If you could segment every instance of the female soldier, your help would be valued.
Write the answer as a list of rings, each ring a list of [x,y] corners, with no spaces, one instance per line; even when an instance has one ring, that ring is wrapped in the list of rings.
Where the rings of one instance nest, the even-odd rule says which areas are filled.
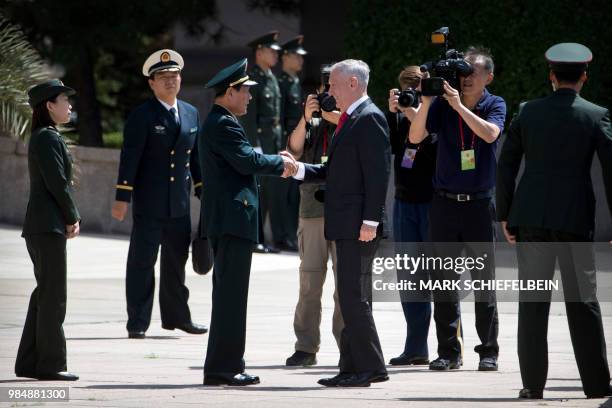
[[[30,182],[30,195],[22,235],[25,239],[28,251],[34,266],[34,272],[37,284],[31,296],[26,320],[15,364],[15,372],[18,377],[28,377],[43,380],[56,380],[73,381],[79,379],[76,375],[66,372],[66,344],[62,326],[66,311],[67,278],[66,257],[66,240],[79,235],[80,217],[72,196],[72,160],[66,145],[55,126],[69,122],[71,107],[67,97],[76,92],[56,79],[39,84],[29,90],[29,104],[33,109],[32,126],[33,130],[28,149],[28,163]]]

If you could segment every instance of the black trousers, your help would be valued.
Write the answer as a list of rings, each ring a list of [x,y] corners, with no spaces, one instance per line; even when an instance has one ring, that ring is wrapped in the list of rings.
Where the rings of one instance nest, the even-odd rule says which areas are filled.
[[[297,233],[299,213],[299,203],[300,199],[299,182],[292,178],[284,179],[280,178],[280,185],[281,189],[280,196],[282,200],[281,203],[282,216],[283,218],[282,223],[283,225],[285,238],[290,241],[297,243]]]
[[[246,337],[246,326],[248,291],[252,254],[254,242],[249,240],[229,235],[223,235],[219,237],[209,237],[213,248],[214,256],[212,311],[208,344],[204,368],[204,374],[228,374],[233,375],[243,372],[245,367],[244,356]]]
[[[273,176],[261,176],[259,179],[261,188],[260,203],[262,222],[265,222],[266,216],[270,216],[270,223],[272,234],[272,240],[274,243],[282,241],[289,238],[284,222],[287,202],[286,201],[286,189],[283,184],[286,180]]]
[[[188,256],[191,234],[191,223],[189,215],[177,218],[160,219],[136,214],[134,218],[127,263],[126,280],[126,289],[128,320],[127,325],[127,331],[146,331],[150,324],[153,303],[155,283],[154,269],[161,244],[160,286],[159,297],[162,325],[172,327],[191,322],[191,317],[188,305],[189,291],[185,284],[185,266]]]
[[[56,232],[25,236],[28,251],[34,267],[34,273],[37,285],[31,295],[26,319],[17,355],[15,366],[15,375],[33,377],[42,374],[49,374],[67,370],[66,355],[66,342],[62,326],[65,318],[66,310],[67,285],[66,248],[66,238]]]
[[[606,394],[610,383],[610,373],[607,360],[605,340],[599,303],[594,295],[596,290],[594,254],[591,246],[581,244],[573,245],[569,243],[588,241],[585,237],[581,237],[574,234],[531,227],[519,227],[517,250],[519,279],[553,279],[555,264],[558,260],[565,295],[576,292],[576,285],[579,281],[584,301],[574,298],[565,302],[567,316],[572,344],[585,395]],[[519,303],[518,326],[518,354],[523,386],[533,390],[543,390],[546,382],[548,366],[547,332],[550,301],[527,301],[522,298]],[[588,289],[589,281],[592,286]]]
[[[286,180],[273,176],[260,176],[258,179],[260,187],[259,197],[260,201],[259,207],[261,212],[262,228],[269,214],[273,243],[281,241],[288,238],[287,230],[284,221],[284,216],[286,203],[285,190],[283,184]],[[277,138],[274,133],[265,133],[259,135],[259,140],[264,154],[277,154],[281,148],[281,139],[280,134]],[[260,239],[261,244],[265,243],[262,232]]]
[[[492,200],[487,199],[464,202],[459,202],[434,194],[430,211],[430,235],[431,247],[437,256],[458,257],[464,249],[468,256],[481,256],[483,251],[488,253],[487,267],[480,271],[474,269],[470,271],[472,280],[495,279],[494,238],[494,222],[495,216]],[[438,357],[454,360],[463,356],[463,346],[459,295],[453,291],[433,291],[434,305],[434,314],[438,343]],[[482,292],[475,300],[476,329],[481,343],[473,349],[482,357],[497,357],[499,353],[498,332],[499,325],[495,291]],[[432,273],[432,279],[457,279],[458,275],[453,272]],[[445,245],[445,243],[480,243],[476,245]]]
[[[378,244],[378,240],[367,243],[348,239],[346,240],[336,240],[337,270],[337,288],[340,307],[345,325],[341,333],[339,369],[341,373],[356,373],[372,371],[386,371],[382,350],[376,329],[368,294],[364,292],[364,287],[363,277],[372,276],[367,272],[370,268]]]

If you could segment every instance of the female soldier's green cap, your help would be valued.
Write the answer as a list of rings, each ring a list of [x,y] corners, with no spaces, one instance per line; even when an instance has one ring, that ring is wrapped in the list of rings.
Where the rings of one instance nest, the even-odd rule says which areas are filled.
[[[77,92],[73,89],[64,85],[62,81],[58,79],[52,79],[36,85],[29,89],[28,94],[29,99],[28,102],[31,107],[34,107],[44,101],[63,93],[69,96],[73,95]]]

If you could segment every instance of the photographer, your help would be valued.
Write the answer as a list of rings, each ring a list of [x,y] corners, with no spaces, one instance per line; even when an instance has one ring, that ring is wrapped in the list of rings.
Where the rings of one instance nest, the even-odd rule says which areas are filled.
[[[411,121],[415,117],[419,103],[418,95],[412,91],[420,91],[420,82],[423,74],[418,66],[408,66],[399,73],[398,80],[402,91],[409,91],[401,96],[399,89],[391,89],[389,93],[389,109],[386,115],[390,130],[390,139],[392,151],[394,155],[395,197],[393,216],[393,230],[395,243],[415,243],[427,241],[428,215],[433,193],[432,179],[435,167],[436,147],[432,137],[427,137],[419,144],[410,143],[408,137]],[[429,365],[427,339],[431,316],[431,303],[422,299],[402,299],[402,307],[406,323],[407,332],[404,349],[401,355],[390,360],[390,365]],[[406,278],[398,275],[398,280]],[[428,294],[422,294],[429,298]]]
[[[408,138],[413,143],[420,143],[430,132],[438,135],[438,152],[434,183],[435,192],[430,213],[430,240],[435,243],[446,242],[485,242],[488,254],[493,255],[494,224],[494,206],[492,201],[496,177],[496,154],[497,140],[503,129],[507,107],[501,97],[490,94],[486,88],[493,80],[494,64],[489,51],[482,48],[469,47],[465,55],[465,61],[471,64],[471,74],[459,78],[459,90],[453,88],[445,80],[443,96],[435,98],[423,96],[421,107],[413,119]],[[439,294],[434,293],[434,315],[437,330],[439,358],[429,364],[432,370],[459,369],[462,364],[462,334],[459,299],[456,293],[451,293],[451,298],[442,300]],[[476,327],[481,343],[474,349],[480,356],[479,371],[497,371],[498,341],[498,319],[495,292],[491,291],[475,299]],[[494,279],[494,259],[489,255],[488,266],[481,271],[472,270],[472,279]],[[443,256],[459,256],[461,248],[455,247],[452,253]]]
[[[299,222],[297,235],[300,260],[299,275],[299,295],[294,318],[294,329],[297,339],[295,346],[295,353],[287,359],[286,366],[307,366],[316,364],[316,357],[320,344],[321,298],[326,275],[328,260],[331,254],[335,282],[336,272],[336,249],[333,241],[326,241],[324,234],[323,204],[315,199],[315,193],[320,189],[322,184],[300,184]],[[338,111],[330,112],[322,110],[315,93],[307,96],[304,108],[304,114],[288,139],[287,150],[297,159],[301,157],[303,162],[318,164],[326,161],[329,147],[340,115]],[[340,341],[340,335],[344,325],[338,301],[337,290],[334,294],[334,309],[332,330],[338,346]],[[321,93],[327,88],[330,66],[322,66]]]

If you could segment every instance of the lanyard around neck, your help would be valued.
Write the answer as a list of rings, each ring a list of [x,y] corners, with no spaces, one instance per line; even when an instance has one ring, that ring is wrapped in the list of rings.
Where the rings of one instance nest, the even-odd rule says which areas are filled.
[[[323,129],[323,148],[322,155],[325,156],[327,152],[328,142],[328,129],[326,125]]]
[[[459,127],[461,142],[461,151],[465,150],[464,132],[463,127],[463,121],[461,115],[458,114]],[[471,145],[470,149],[474,149],[476,134],[470,129],[472,136]],[[479,116],[477,111],[475,111],[476,115]]]

